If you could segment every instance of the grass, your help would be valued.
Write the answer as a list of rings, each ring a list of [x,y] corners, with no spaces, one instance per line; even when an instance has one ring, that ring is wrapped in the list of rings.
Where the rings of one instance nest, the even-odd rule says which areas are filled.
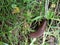
[[[59,0],[50,0],[50,2],[49,5],[50,4],[48,9],[46,6],[49,6],[47,5],[49,4],[46,5],[45,4],[49,2],[49,1],[48,0],[44,1],[46,0],[37,1],[39,0],[0,0],[0,45],[41,45],[39,44],[44,45],[48,45],[50,44],[46,41],[49,37],[50,39],[50,36],[53,36],[57,39],[54,43],[54,44],[57,43],[55,44],[60,45],[60,18],[59,14],[60,16],[59,12],[60,14],[59,5]],[[43,19],[46,18],[48,21],[47,20],[46,32],[45,30],[43,37],[43,41],[42,39],[41,41],[42,37],[36,38],[32,39],[34,38],[31,38],[28,36],[30,32],[34,32],[35,31],[30,28],[30,27],[33,21],[37,21],[35,22],[39,21],[38,22],[42,20]],[[50,19],[52,21],[49,21]]]

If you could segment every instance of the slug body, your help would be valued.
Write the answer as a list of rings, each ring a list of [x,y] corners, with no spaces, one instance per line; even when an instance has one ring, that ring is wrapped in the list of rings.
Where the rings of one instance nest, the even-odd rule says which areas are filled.
[[[31,34],[29,36],[33,38],[35,38],[39,37],[43,35],[45,28],[46,30],[46,25],[47,21],[45,19],[42,23],[41,28],[40,26],[36,32],[29,33]]]

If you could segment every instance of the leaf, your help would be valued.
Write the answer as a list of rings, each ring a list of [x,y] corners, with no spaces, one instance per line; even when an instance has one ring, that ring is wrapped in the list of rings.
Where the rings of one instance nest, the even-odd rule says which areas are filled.
[[[18,6],[16,4],[12,4],[11,7],[14,8]]]
[[[32,19],[32,21],[40,19],[42,19],[43,16],[37,16],[36,18]]]
[[[47,13],[47,15],[45,15],[46,20],[47,19],[50,19],[54,17],[54,12],[53,12],[49,10]]]
[[[8,45],[8,44],[0,41],[0,45]]]

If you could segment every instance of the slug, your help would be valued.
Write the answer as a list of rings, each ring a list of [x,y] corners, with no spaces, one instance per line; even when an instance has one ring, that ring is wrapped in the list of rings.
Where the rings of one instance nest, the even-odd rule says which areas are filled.
[[[46,28],[46,26],[47,20],[43,20],[42,24],[38,29],[36,32],[29,33],[31,34],[29,36],[33,38],[35,38],[39,37],[43,35],[44,31]]]

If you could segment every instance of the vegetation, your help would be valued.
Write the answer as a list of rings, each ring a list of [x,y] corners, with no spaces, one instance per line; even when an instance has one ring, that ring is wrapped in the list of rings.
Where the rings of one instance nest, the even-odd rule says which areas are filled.
[[[0,45],[51,45],[51,41],[52,43],[53,44],[60,45],[60,9],[59,0],[0,0]],[[30,32],[34,32],[36,30],[31,29],[34,27],[31,27],[32,23],[35,22],[33,23],[39,22],[43,19],[47,19],[47,24],[46,29],[44,33],[43,38],[41,37],[37,38],[33,38],[29,37]],[[33,25],[36,26],[36,24]]]

